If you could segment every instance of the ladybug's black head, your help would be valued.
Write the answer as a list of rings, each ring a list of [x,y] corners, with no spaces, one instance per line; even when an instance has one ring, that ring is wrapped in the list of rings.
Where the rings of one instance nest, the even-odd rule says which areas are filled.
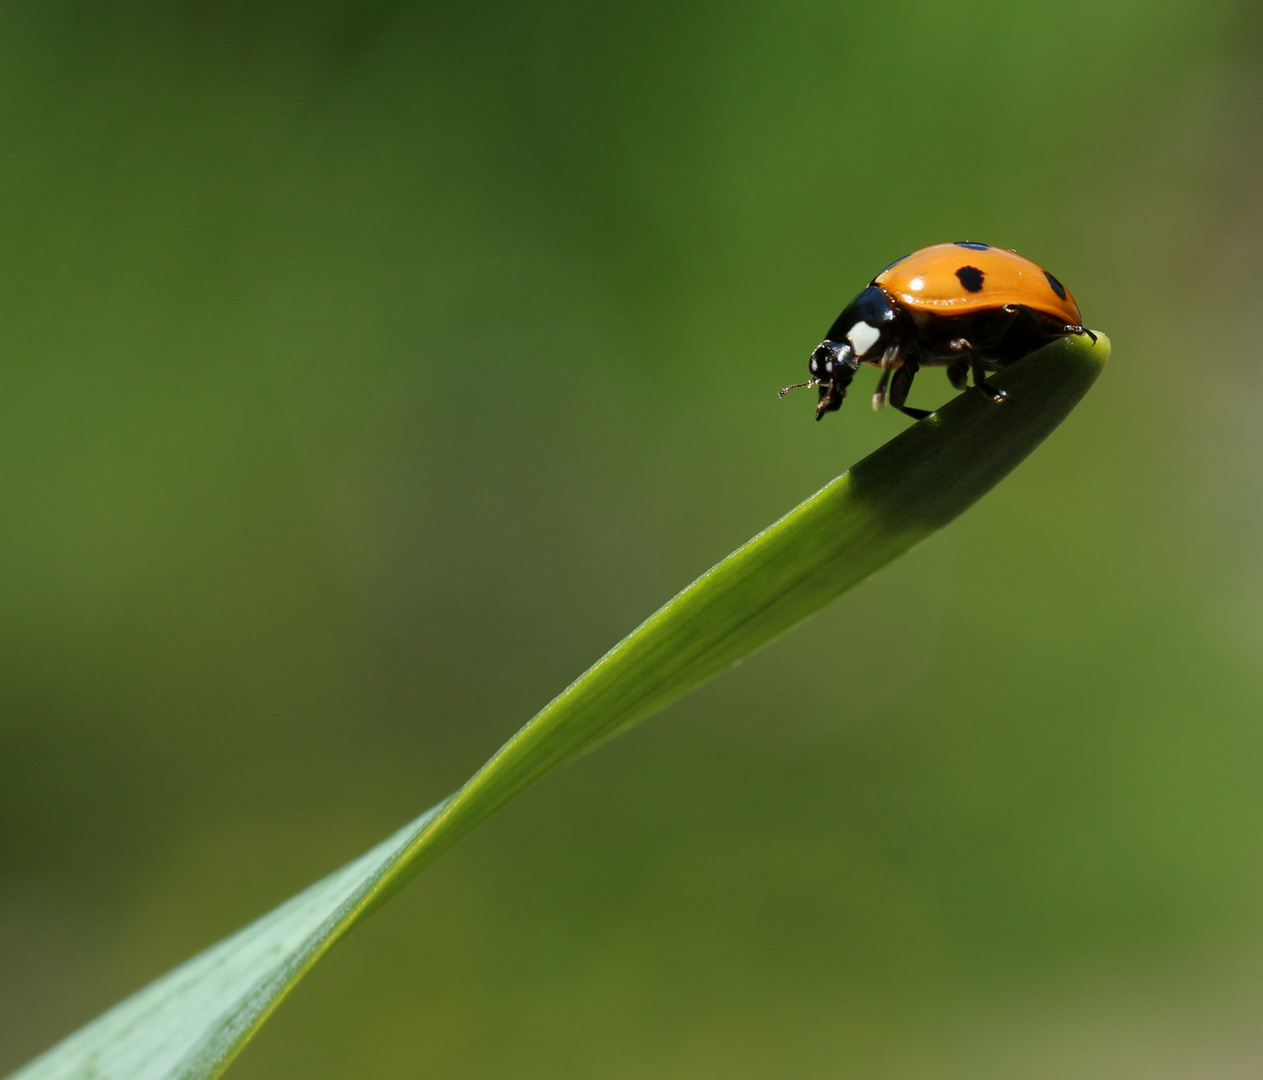
[[[818,387],[819,397],[816,415],[818,421],[825,413],[839,409],[846,394],[846,390],[859,366],[860,361],[856,357],[850,343],[824,340],[813,352],[809,362],[809,369],[812,375],[812,383]]]
[[[809,364],[809,371],[819,391],[816,419],[821,419],[825,413],[839,408],[846,393],[846,389],[862,362],[877,362],[891,345],[897,313],[880,287],[871,284],[853,300],[836,319],[825,340],[813,351]]]

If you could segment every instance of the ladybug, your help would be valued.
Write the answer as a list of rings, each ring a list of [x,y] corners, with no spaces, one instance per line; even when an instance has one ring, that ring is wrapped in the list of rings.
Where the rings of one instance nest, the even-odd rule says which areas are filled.
[[[882,370],[873,401],[874,409],[886,403],[917,420],[930,414],[905,403],[915,375],[921,367],[944,366],[953,388],[967,390],[970,374],[975,387],[996,402],[1004,401],[1005,392],[986,383],[986,374],[1003,369],[1051,340],[1074,335],[1097,336],[1083,327],[1077,302],[1054,275],[1012,251],[981,243],[961,241],[925,247],[890,264],[843,310],[809,360],[810,381],[782,390],[781,395],[799,387],[818,387],[817,420],[839,408],[862,362]]]

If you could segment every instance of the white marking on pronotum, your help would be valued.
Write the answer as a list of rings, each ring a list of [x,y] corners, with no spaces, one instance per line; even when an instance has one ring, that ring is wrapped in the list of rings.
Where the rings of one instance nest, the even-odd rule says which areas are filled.
[[[878,329],[864,321],[859,321],[847,332],[847,338],[855,352],[857,357],[863,357],[879,339],[881,335]]]

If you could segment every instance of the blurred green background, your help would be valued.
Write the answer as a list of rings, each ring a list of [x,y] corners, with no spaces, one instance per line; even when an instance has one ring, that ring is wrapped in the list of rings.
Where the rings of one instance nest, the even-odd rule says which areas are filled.
[[[1263,243],[1263,14],[1247,0],[736,2],[67,2],[0,6],[0,1073],[362,850],[454,788],[546,700],[677,588],[908,422],[867,408],[865,380],[840,414],[814,425],[811,394],[777,401],[843,304],[895,256],[936,241],[972,238],[1022,250],[1065,280],[1116,353],[1098,388],[1038,454],[956,525],[737,671],[540,785],[452,852],[329,957],[245,1052],[230,1075],[247,1078],[1164,1078],[1257,1076],[1263,1062],[1263,389],[1258,279]],[[951,396],[942,374],[925,373],[912,399],[931,408]]]

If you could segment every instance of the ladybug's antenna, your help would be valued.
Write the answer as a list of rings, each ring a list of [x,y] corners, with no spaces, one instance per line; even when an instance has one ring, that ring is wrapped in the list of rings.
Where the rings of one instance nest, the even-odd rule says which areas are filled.
[[[814,378],[809,381],[784,387],[779,392],[778,397],[784,398],[791,390],[802,388],[810,388],[818,386],[821,380]]]

